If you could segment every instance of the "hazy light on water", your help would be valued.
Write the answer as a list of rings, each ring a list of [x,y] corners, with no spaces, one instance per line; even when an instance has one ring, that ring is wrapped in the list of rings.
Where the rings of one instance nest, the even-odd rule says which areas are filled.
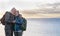
[[[60,18],[56,19],[27,19],[28,23],[27,24],[27,29],[23,34],[23,36],[60,36]],[[1,24],[0,27],[0,36],[2,35],[3,36],[2,32],[3,34],[4,32],[4,28]]]

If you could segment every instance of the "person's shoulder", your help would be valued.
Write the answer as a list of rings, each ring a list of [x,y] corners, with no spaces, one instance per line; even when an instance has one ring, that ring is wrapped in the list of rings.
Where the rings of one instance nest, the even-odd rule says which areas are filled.
[[[5,16],[10,16],[10,12],[8,11],[6,11],[5,14]]]
[[[22,17],[22,19],[26,21],[26,18]]]
[[[7,10],[5,14],[10,14],[9,10],[8,12]]]
[[[22,19],[25,19],[23,16]]]

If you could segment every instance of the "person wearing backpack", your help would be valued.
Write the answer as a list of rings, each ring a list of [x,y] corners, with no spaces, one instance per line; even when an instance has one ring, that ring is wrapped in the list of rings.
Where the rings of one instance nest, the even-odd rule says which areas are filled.
[[[16,10],[15,8],[12,8],[11,12],[8,12],[8,11],[5,13],[1,19],[2,26],[3,24],[5,27],[5,36],[13,36],[14,26],[14,21]]]
[[[22,36],[22,31],[20,27],[22,25],[23,21],[20,15],[19,16],[19,11],[16,12],[15,20],[14,31],[15,36]]]
[[[23,23],[22,15],[18,13],[20,12],[18,11],[16,12],[15,21],[14,31],[15,30],[14,32],[15,36],[22,36],[23,32],[23,29],[22,31],[23,27],[24,26],[22,26],[24,22]]]

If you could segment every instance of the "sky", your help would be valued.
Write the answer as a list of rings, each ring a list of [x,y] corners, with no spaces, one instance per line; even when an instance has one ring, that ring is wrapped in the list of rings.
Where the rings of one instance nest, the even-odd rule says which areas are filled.
[[[37,8],[37,4],[38,5],[49,3],[52,3],[59,2],[60,0],[0,0],[0,9],[10,10],[12,7],[16,7],[17,9],[21,9],[19,8],[24,9],[32,9]]]
[[[20,11],[20,10],[32,10],[32,9],[39,9],[39,7],[40,5],[44,5],[44,4],[53,4],[53,3],[57,3],[60,2],[60,0],[0,0],[0,16],[5,13],[5,11],[10,11],[11,9],[12,8],[15,7],[16,9]],[[41,16],[39,16],[39,14],[38,14],[38,17],[41,17]],[[26,15],[27,17],[32,15],[28,15],[28,16]],[[45,15],[43,16],[42,17],[45,17]],[[33,17],[36,17],[37,15]],[[49,14],[48,14],[49,15]],[[47,15],[46,16],[47,16]],[[49,16],[50,17],[50,16]]]

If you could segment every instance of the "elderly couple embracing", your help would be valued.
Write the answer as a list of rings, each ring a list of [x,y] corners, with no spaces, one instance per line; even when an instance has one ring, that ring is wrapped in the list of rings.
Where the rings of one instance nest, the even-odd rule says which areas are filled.
[[[19,11],[14,8],[12,8],[10,12],[8,11],[6,11],[6,12],[1,19],[1,23],[5,26],[5,36],[13,36],[13,32],[14,34],[14,36],[22,36],[24,30],[25,31],[26,31],[27,21],[24,17],[21,16],[23,15],[19,14]]]

